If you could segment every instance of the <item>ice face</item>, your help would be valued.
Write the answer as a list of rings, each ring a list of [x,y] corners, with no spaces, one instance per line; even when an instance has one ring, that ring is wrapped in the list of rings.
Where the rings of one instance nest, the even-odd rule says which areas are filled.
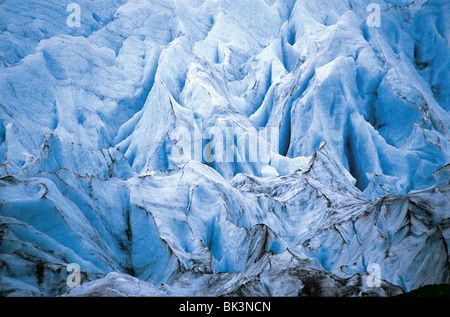
[[[449,173],[450,153],[449,58],[447,6],[439,1],[303,1],[260,0],[232,1],[79,1],[80,27],[71,24],[77,9],[58,2],[8,0],[0,6],[0,295],[42,296],[98,294],[104,285],[122,295],[185,295],[188,288],[198,295],[329,295],[344,296],[373,295],[388,296],[429,284],[449,282]],[[84,288],[69,290],[67,264],[76,262],[81,268]],[[373,263],[378,266],[383,283],[379,289],[365,287]]]

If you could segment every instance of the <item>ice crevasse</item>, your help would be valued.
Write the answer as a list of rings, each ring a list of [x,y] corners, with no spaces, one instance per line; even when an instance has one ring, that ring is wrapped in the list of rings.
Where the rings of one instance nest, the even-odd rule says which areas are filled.
[[[150,296],[298,296],[391,296],[430,284],[449,284],[450,194],[450,89],[449,6],[446,1],[428,0],[339,1],[273,0],[128,0],[79,1],[80,27],[71,27],[68,23],[70,1],[10,0],[0,2],[0,296],[117,295]],[[83,285],[74,289],[67,286],[67,264],[80,265]],[[379,267],[380,287],[370,287],[372,265]],[[234,149],[219,160],[217,155],[223,149]]]

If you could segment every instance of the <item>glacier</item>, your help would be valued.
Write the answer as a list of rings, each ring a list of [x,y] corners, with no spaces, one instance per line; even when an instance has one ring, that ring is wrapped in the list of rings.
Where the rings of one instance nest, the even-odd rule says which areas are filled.
[[[78,0],[80,26],[70,25],[72,1],[0,0],[0,296],[392,296],[434,284],[450,284],[450,89],[449,2],[441,0],[102,0],[98,1]],[[81,268],[81,287],[69,287],[67,266],[74,262]]]

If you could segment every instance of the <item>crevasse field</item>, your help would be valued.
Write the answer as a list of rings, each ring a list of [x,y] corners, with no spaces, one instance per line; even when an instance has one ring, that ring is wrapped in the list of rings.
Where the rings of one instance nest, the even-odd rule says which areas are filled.
[[[211,0],[0,0],[0,296],[393,296],[431,284],[450,284],[450,90],[449,1],[443,0]],[[70,280],[68,267],[79,266],[79,279]]]

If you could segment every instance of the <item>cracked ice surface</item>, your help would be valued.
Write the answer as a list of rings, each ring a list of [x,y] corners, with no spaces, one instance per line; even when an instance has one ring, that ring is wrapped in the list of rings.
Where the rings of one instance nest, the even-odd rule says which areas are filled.
[[[381,26],[372,28],[366,23],[370,1],[192,0],[161,1],[128,0],[77,1],[81,10],[81,28],[70,28],[66,23],[68,1],[8,0],[0,3],[0,295],[82,296],[109,295],[160,296],[201,295],[288,296],[304,295],[331,296],[392,295],[428,284],[449,283],[450,151],[448,4],[440,1],[380,1]],[[84,286],[68,291],[66,267],[70,263],[80,264]],[[202,151],[210,145],[217,151],[227,144],[238,148],[228,160],[212,160]],[[372,263],[380,266],[381,288],[367,288],[368,269]],[[232,134],[225,142],[216,136]]]

